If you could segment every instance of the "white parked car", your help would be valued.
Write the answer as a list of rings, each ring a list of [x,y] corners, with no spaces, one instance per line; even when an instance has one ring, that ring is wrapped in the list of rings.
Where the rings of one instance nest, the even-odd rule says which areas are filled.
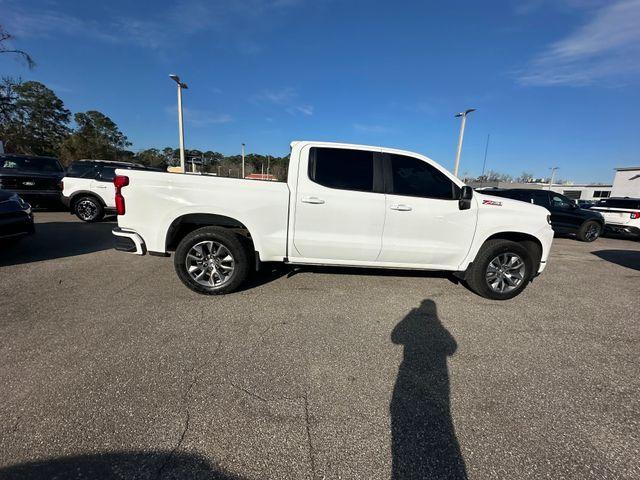
[[[115,189],[113,183],[116,168],[122,169],[153,170],[143,165],[131,163],[99,160],[79,160],[71,164],[67,169],[63,180],[62,202],[84,222],[95,222],[101,220],[106,213],[115,213]]]
[[[601,200],[594,206],[589,209],[601,213],[605,220],[605,230],[621,234],[633,236],[637,238],[640,237],[640,199],[636,198],[615,198],[613,197]]]
[[[548,211],[544,208],[514,200],[491,197],[476,192],[424,155],[394,149],[335,143],[298,141],[292,143],[287,183],[199,175],[117,170],[115,201],[118,211],[118,227],[112,231],[117,238],[117,249],[141,255],[147,253],[166,256],[173,251],[175,269],[182,282],[192,290],[207,294],[227,293],[237,289],[260,262],[282,262],[301,265],[327,265],[452,271],[480,295],[494,299],[509,299],[520,293],[533,278],[544,270],[553,238]]]

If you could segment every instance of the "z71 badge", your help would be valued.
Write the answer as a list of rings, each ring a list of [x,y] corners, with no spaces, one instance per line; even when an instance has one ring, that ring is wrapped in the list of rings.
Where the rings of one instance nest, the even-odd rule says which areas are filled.
[[[501,206],[502,206],[502,202],[498,201],[488,200],[483,200],[483,205]]]

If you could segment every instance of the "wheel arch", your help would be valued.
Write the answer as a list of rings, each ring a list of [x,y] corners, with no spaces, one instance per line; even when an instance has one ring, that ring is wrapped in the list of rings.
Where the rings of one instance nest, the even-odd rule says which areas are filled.
[[[77,191],[70,195],[69,200],[69,208],[72,212],[75,206],[75,202],[80,198],[87,196],[97,199],[100,204],[101,204],[103,208],[107,208],[107,207],[103,199],[99,195],[94,192],[87,190],[81,190]]]
[[[495,233],[484,240],[483,245],[489,240],[500,239],[513,241],[523,245],[530,254],[534,262],[534,272],[537,272],[542,257],[543,249],[542,242],[535,236],[527,233],[507,231],[505,232],[501,232]]]
[[[250,230],[245,223],[235,218],[225,215],[209,213],[188,213],[175,218],[171,223],[167,231],[165,239],[165,251],[175,251],[179,242],[188,234],[197,229],[208,226],[215,226],[225,228],[234,231],[247,239],[250,244],[250,248],[255,252],[256,246]]]

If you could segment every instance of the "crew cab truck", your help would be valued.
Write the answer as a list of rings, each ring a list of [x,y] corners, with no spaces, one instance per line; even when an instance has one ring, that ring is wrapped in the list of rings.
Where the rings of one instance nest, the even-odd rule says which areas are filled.
[[[299,265],[322,265],[451,271],[482,297],[501,300],[517,296],[535,276],[544,270],[553,238],[548,211],[542,207],[514,200],[492,197],[475,192],[439,165],[423,155],[395,149],[337,143],[298,141],[292,143],[287,182],[258,181],[192,174],[179,174],[118,170],[114,179],[118,226],[114,231],[117,249],[137,254],[168,255],[173,251],[175,269],[180,280],[192,290],[206,294],[221,294],[235,291],[261,262],[282,262]]]

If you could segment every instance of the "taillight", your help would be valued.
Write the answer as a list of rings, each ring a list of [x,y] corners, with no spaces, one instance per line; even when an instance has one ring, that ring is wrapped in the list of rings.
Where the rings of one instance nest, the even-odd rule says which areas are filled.
[[[60,192],[61,191],[65,190],[64,189],[64,184],[62,180],[60,180],[59,185]]]
[[[640,212],[631,212],[630,217],[632,219],[639,219],[640,217]]]
[[[121,191],[121,189],[129,184],[129,177],[125,176],[116,175],[113,182],[115,187],[115,197],[116,211],[117,215],[125,215],[125,201]]]

